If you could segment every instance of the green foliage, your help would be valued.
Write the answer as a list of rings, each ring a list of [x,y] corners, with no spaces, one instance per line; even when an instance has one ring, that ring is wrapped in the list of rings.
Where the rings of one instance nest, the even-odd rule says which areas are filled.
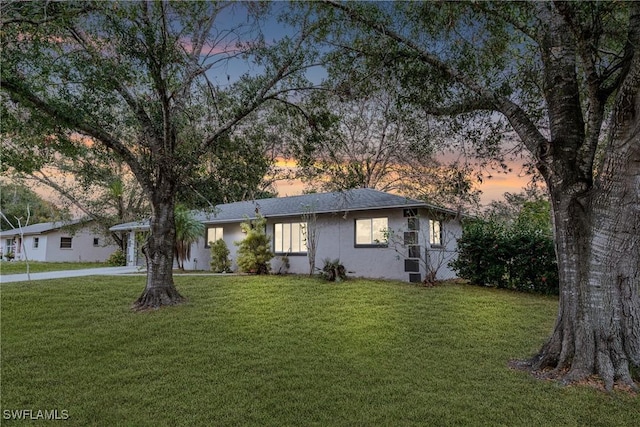
[[[0,230],[6,230],[18,227],[17,217],[21,220],[21,224],[24,226],[29,211],[30,215],[29,225],[44,222],[61,221],[69,218],[68,212],[62,210],[52,203],[45,200],[36,194],[35,192],[24,186],[15,184],[7,184],[0,181],[0,208],[6,219],[0,216]],[[6,223],[7,218],[12,223]]]
[[[498,201],[493,201],[485,213],[485,217],[510,227],[523,227],[541,231],[547,234],[551,235],[552,231],[551,214],[551,206],[547,196],[541,194],[539,189],[532,187],[520,193],[504,193],[504,200]]]
[[[192,176],[187,178],[187,182],[184,186],[185,190],[178,194],[178,201],[188,206],[192,209],[206,209],[213,205],[251,199],[274,197],[274,193],[269,190],[269,184],[265,179],[265,175],[273,169],[274,158],[265,155],[268,148],[259,131],[259,126],[255,125],[251,133],[239,134],[221,138],[210,153],[203,156],[202,162],[195,170]]]
[[[219,239],[214,242],[209,242],[210,248],[211,258],[210,265],[212,271],[217,273],[230,272],[231,270],[231,261],[229,257],[230,252],[226,244],[223,239]]]
[[[552,234],[551,211],[551,206],[549,201],[545,199],[538,199],[534,200],[528,200],[524,202],[515,222],[515,226],[519,228],[526,228],[539,231],[550,236]]]
[[[343,281],[347,279],[346,269],[339,259],[330,260],[332,259],[328,258],[323,260],[324,265],[320,273],[325,280],[333,282],[339,282]]]
[[[106,264],[110,266],[125,266],[126,264],[126,257],[123,251],[119,249],[118,249],[111,254],[106,261]]]
[[[257,213],[255,220],[247,220],[241,224],[241,229],[247,235],[242,241],[234,243],[238,246],[237,259],[237,264],[241,271],[250,273],[261,274],[268,274],[270,271],[270,261],[274,255],[271,250],[271,243],[269,238],[266,233],[266,219]]]
[[[541,230],[521,224],[517,226],[508,227],[495,221],[474,220],[464,224],[463,236],[458,240],[458,258],[450,264],[456,270],[459,276],[468,280],[475,284],[546,294],[558,294],[558,269],[552,237]]]
[[[268,165],[262,145],[252,145],[262,140],[246,137],[254,124],[266,119],[261,109],[271,103],[290,104],[301,97],[300,91],[312,86],[307,77],[307,69],[317,63],[307,29],[298,29],[296,36],[284,36],[266,43],[259,23],[269,12],[268,7],[242,2],[116,2],[56,2],[42,6],[32,2],[4,2],[0,17],[2,30],[0,64],[0,123],[2,134],[3,170],[30,175],[63,161],[82,173],[83,181],[103,171],[99,158],[109,158],[125,164],[156,212],[168,212],[182,192],[184,201],[195,206],[194,198],[183,193],[202,188],[220,178],[221,184],[214,192],[197,198],[215,203],[218,198],[238,199],[257,196],[269,187],[255,184]],[[189,257],[189,239],[176,230],[179,239],[174,248],[173,232],[147,240],[151,252],[164,254],[174,251],[180,263]],[[174,225],[169,215],[156,216],[163,234]],[[171,257],[149,257],[151,263],[171,263]],[[208,180],[206,170],[210,165],[215,177]],[[237,168],[228,162],[241,162]],[[228,18],[242,15],[242,20]],[[239,184],[227,193],[234,182]]]
[[[193,216],[192,212],[182,205],[176,206],[175,215],[175,221],[176,239],[174,251],[176,260],[178,261],[179,268],[184,269],[184,261],[189,260],[191,256],[191,248],[192,244],[197,242],[199,238],[204,235],[204,225]]]

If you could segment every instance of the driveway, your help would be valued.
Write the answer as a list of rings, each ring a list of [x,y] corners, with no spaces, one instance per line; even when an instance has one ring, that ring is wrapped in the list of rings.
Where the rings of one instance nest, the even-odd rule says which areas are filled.
[[[98,275],[115,275],[137,273],[146,273],[145,270],[135,266],[131,267],[110,267],[75,270],[56,271],[36,273],[30,273],[30,281],[76,277]],[[5,283],[29,281],[27,274],[0,275],[0,284]]]

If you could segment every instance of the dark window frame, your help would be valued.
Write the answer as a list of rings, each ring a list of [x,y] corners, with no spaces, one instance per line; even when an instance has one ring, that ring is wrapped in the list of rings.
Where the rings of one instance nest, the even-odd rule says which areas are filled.
[[[389,225],[389,218],[386,216],[382,216],[378,217],[363,217],[354,219],[354,248],[388,248],[389,244],[388,240],[386,241],[377,243],[373,242],[373,221],[379,219],[385,219],[387,224],[387,230]],[[358,221],[371,221],[371,237],[372,243],[357,243],[357,225]]]
[[[71,237],[60,237],[60,243],[59,248],[62,249],[73,249],[73,238]],[[67,244],[66,242],[68,242],[68,246]]]
[[[273,224],[272,246],[274,255],[283,256],[308,256],[308,248],[306,245],[306,237],[303,230],[308,226],[307,222],[303,221],[293,221],[291,222],[278,222]],[[299,242],[305,245],[306,249],[305,251],[293,251],[289,252],[285,251],[276,251],[276,225],[285,226],[289,226],[290,246],[294,246],[292,244],[293,234],[291,230],[293,224],[297,224],[300,226],[299,230],[303,239]],[[283,249],[284,247],[284,241],[283,243]],[[283,236],[284,238],[284,231]]]

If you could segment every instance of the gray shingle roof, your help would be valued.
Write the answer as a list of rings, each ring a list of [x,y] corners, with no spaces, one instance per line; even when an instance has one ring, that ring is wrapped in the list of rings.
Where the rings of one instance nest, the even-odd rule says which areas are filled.
[[[22,233],[25,235],[34,235],[41,234],[57,230],[66,226],[70,226],[78,224],[83,220],[72,220],[74,221],[56,222],[52,222],[40,223],[27,226],[22,228]],[[11,230],[4,230],[0,232],[0,236],[5,237],[20,236],[20,229],[13,229]]]
[[[327,193],[317,193],[278,198],[263,199],[218,205],[213,213],[199,212],[194,215],[205,224],[240,222],[248,218],[255,218],[257,209],[265,218],[299,216],[307,212],[313,212],[320,214],[391,208],[425,207],[455,214],[455,212],[427,204],[421,201],[391,194],[372,189],[354,189],[346,191]],[[111,228],[112,231],[119,231],[148,228],[148,222],[144,221],[117,225]]]

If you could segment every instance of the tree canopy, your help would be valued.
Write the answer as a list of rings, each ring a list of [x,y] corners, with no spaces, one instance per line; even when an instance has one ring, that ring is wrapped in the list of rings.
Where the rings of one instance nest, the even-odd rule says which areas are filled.
[[[3,35],[2,40],[1,77],[4,147],[12,165],[28,172],[41,169],[51,158],[66,157],[75,159],[104,153],[127,165],[151,204],[151,232],[144,249],[148,267],[147,288],[135,305],[140,308],[176,303],[182,299],[174,288],[171,270],[175,240],[174,209],[177,195],[197,180],[197,171],[217,149],[238,142],[235,136],[244,122],[261,120],[260,108],[271,101],[287,103],[296,91],[310,86],[304,72],[314,62],[315,50],[307,45],[309,31],[303,26],[294,34],[267,41],[262,35],[258,18],[269,12],[264,4],[227,2],[142,2],[64,2],[44,3],[4,2],[2,6]]]
[[[34,224],[44,222],[60,221],[69,219],[69,213],[52,203],[42,198],[38,194],[26,187],[21,185],[6,183],[0,180],[0,210],[3,214],[0,218],[0,230],[6,230],[18,228],[18,219],[20,219],[20,225],[24,226],[27,219],[29,216],[29,223]],[[8,219],[11,223],[6,223]]]
[[[503,165],[504,151],[522,147],[547,186],[552,210],[560,286],[560,312],[549,341],[533,358],[518,365],[540,372],[549,368],[552,375],[569,382],[579,381],[597,372],[609,390],[616,381],[635,388],[629,366],[640,366],[640,255],[638,251],[640,222],[640,114],[640,3],[634,2],[428,2],[351,3],[326,0],[318,7],[325,34],[336,55],[330,72],[346,89],[386,72],[388,82],[400,82],[396,87],[402,100],[439,119],[459,149]]]
[[[439,129],[432,127],[431,120],[398,97],[393,84],[387,86],[383,80],[378,85],[370,84],[360,89],[360,94],[352,87],[348,95],[341,94],[339,88],[329,86],[331,95],[324,98],[324,108],[330,111],[331,119],[319,138],[307,149],[292,150],[300,167],[298,175],[308,188],[329,191],[337,191],[354,188],[371,188],[403,194],[408,197],[421,198],[431,203],[453,208],[475,206],[478,202],[478,191],[473,184],[471,168],[455,160],[450,165],[437,158],[446,148],[446,142],[439,133]],[[332,95],[337,90],[338,96]]]

